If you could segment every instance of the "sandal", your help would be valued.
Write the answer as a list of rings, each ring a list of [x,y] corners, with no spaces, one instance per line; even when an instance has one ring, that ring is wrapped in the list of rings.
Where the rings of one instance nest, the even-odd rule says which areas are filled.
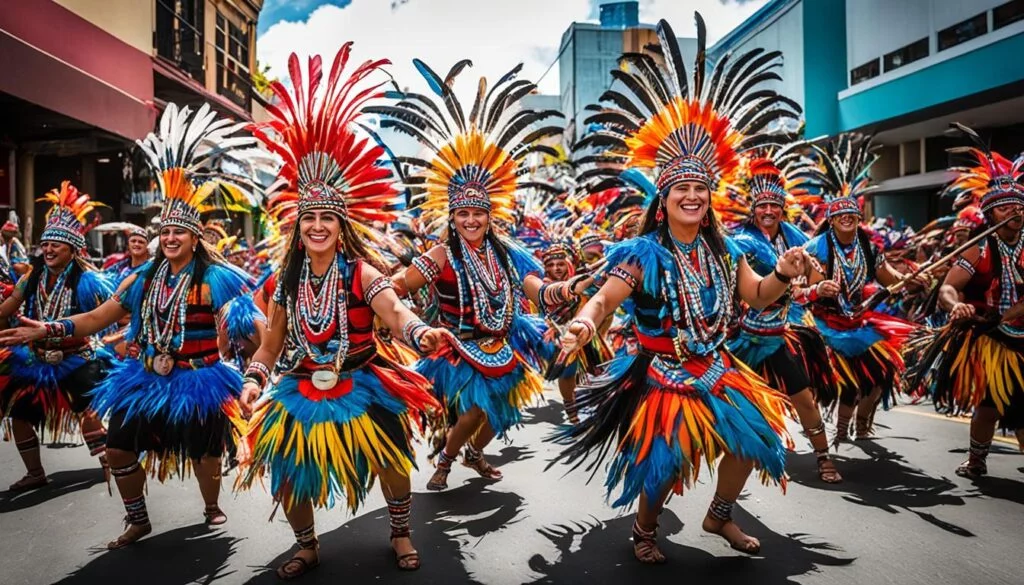
[[[228,519],[225,513],[220,509],[218,505],[214,504],[214,505],[205,507],[203,514],[205,519],[205,523],[210,526],[217,526],[225,524]]]
[[[417,571],[420,567],[420,559],[418,551],[414,550],[413,551],[405,554],[399,554],[395,550],[396,558],[396,562],[399,569],[403,571]],[[397,538],[408,538],[406,537],[391,537],[392,547],[394,547],[394,540]]]
[[[114,550],[123,548],[136,542],[152,532],[152,527],[150,523],[142,524],[131,524],[126,521],[126,528],[125,532],[114,540],[107,544],[107,550]],[[131,533],[135,530],[134,534]]]
[[[820,480],[827,484],[837,484],[842,483],[843,479],[835,467],[834,463],[828,455],[828,450],[826,449],[823,451],[814,450],[817,457],[817,470]]]
[[[503,474],[499,470],[487,462],[481,451],[477,451],[471,447],[467,445],[466,451],[462,463],[464,466],[474,470],[482,477],[486,479],[497,481],[503,479]]]
[[[450,457],[442,450],[438,456],[438,460],[435,471],[425,487],[430,491],[442,491],[448,488],[447,478],[451,470],[451,464],[454,459]]]
[[[32,490],[46,486],[50,482],[46,476],[44,471],[41,469],[36,471],[27,473],[24,477],[9,486],[8,490],[11,492],[20,492]]]
[[[968,459],[959,465],[955,471],[956,475],[962,477],[974,480],[982,477],[987,474],[987,464],[983,461],[978,462]]]
[[[856,419],[856,436],[855,440],[858,441],[871,439],[874,434],[872,422],[872,417],[870,416],[865,417],[857,416]]]
[[[311,562],[297,555],[286,561],[277,568],[276,573],[279,579],[284,580],[293,580],[301,577],[310,571],[318,567],[320,564],[318,553],[316,559]]]
[[[650,531],[643,529],[635,520],[632,531],[632,535],[634,550],[634,555],[637,560],[644,564],[662,564],[668,561],[658,546],[657,541],[657,525]]]

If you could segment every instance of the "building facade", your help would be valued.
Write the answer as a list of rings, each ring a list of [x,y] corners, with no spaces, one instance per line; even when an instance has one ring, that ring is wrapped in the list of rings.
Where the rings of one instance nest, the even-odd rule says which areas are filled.
[[[148,188],[140,158],[133,158],[134,142],[152,130],[159,114],[169,101],[196,106],[206,101],[230,118],[252,120],[253,110],[251,73],[255,66],[255,33],[262,0],[10,0],[0,14],[0,215],[13,208],[20,216],[24,240],[32,243],[42,228],[45,207],[34,200],[66,179],[108,206],[103,217],[140,221],[142,210],[130,204],[133,194]]]
[[[1011,157],[1024,149],[1024,62],[1018,57],[1024,50],[1024,0],[772,0],[708,51],[713,59],[755,47],[783,51],[783,84],[778,88],[803,106],[806,137],[830,136],[849,131],[871,133],[884,148],[871,173],[878,187],[871,197],[868,212],[880,216],[892,215],[918,227],[949,211],[951,202],[937,196],[952,177],[946,170],[953,162],[945,150],[964,142],[948,129],[951,122],[961,122],[978,130],[997,149]]]

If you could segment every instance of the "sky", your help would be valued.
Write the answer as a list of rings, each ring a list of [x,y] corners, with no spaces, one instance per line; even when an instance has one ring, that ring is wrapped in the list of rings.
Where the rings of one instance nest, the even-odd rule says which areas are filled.
[[[524,65],[520,78],[538,82],[541,93],[558,94],[558,66],[554,65],[563,33],[572,22],[597,22],[599,0],[266,0],[259,20],[256,54],[261,65],[270,65],[270,76],[286,77],[288,55],[295,51],[303,64],[311,54],[321,54],[328,64],[345,41],[353,41],[353,59],[357,62],[369,59],[389,58],[392,62],[391,72],[401,86],[422,90],[425,83],[412,66],[412,58],[420,58],[443,77],[454,62],[469,57],[474,66],[460,77],[455,89],[459,94],[472,93],[480,76],[495,80],[521,61]],[[769,0],[640,0],[640,22],[653,23],[665,17],[679,37],[694,36],[693,11],[700,11],[707,25],[709,46],[745,20]]]

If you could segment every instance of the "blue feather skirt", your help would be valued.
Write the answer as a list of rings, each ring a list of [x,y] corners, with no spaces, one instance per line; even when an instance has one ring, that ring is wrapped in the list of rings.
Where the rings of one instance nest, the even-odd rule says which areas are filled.
[[[54,440],[62,440],[77,432],[79,414],[89,407],[89,398],[83,395],[101,380],[111,355],[104,351],[96,352],[94,359],[89,361],[80,355],[70,355],[57,364],[50,364],[40,359],[26,346],[11,348],[7,361],[9,380],[0,393],[0,419],[9,416],[30,422]]]
[[[238,370],[222,362],[198,369],[174,368],[168,376],[161,376],[147,370],[140,359],[127,359],[113,362],[106,378],[92,391],[92,408],[104,416],[116,417],[122,428],[139,428],[141,433],[159,434],[159,449],[147,454],[147,468],[162,481],[175,474],[185,475],[188,460],[209,449],[209,445],[198,445],[195,441],[210,442],[208,430],[222,425],[225,417],[234,422],[239,420],[237,402],[242,384],[242,375]],[[230,438],[226,432],[213,439],[219,442],[213,450],[219,452]],[[125,432],[112,426],[108,431],[111,437]],[[139,437],[139,444],[149,444],[148,438]]]
[[[556,431],[555,441],[567,447],[555,460],[596,473],[611,453],[605,484],[609,498],[618,487],[622,491],[612,504],[616,507],[630,506],[642,493],[656,501],[670,487],[678,494],[698,478],[702,461],[710,466],[724,453],[754,462],[763,482],[785,483],[786,450],[792,446],[784,424],[791,409],[786,396],[770,388],[747,367],[724,352],[680,363],[645,352],[615,358],[581,388],[578,406],[594,413],[576,425]]]
[[[271,480],[271,492],[288,508],[299,502],[311,501],[316,507],[331,508],[341,499],[354,514],[365,498],[376,474],[388,467],[408,476],[416,465],[411,442],[413,425],[419,425],[439,407],[427,389],[427,380],[410,370],[377,356],[370,364],[342,374],[334,389],[322,391],[313,387],[308,374],[287,374],[269,391],[266,404],[255,413],[245,437],[251,459],[239,481],[239,487],[245,489],[269,472]]]
[[[756,334],[741,328],[738,334],[727,343],[730,352],[766,380],[769,386],[792,396],[808,388],[812,389],[818,402],[822,404],[832,404],[838,396],[838,390],[828,351],[823,339],[816,331],[808,327],[790,324],[781,334]]]

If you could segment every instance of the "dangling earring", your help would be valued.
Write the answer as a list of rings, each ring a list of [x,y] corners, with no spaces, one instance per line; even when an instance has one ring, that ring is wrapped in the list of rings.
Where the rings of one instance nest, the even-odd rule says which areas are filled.
[[[701,227],[705,227],[709,226],[710,222],[708,214],[707,214],[702,218],[701,223]]]
[[[302,240],[300,239],[298,242],[298,248],[299,250],[303,250],[304,248],[304,244]]]
[[[659,199],[658,207],[655,218],[657,223],[661,223],[664,219],[664,213],[663,209],[664,207],[663,203],[664,203],[663,199]]]

